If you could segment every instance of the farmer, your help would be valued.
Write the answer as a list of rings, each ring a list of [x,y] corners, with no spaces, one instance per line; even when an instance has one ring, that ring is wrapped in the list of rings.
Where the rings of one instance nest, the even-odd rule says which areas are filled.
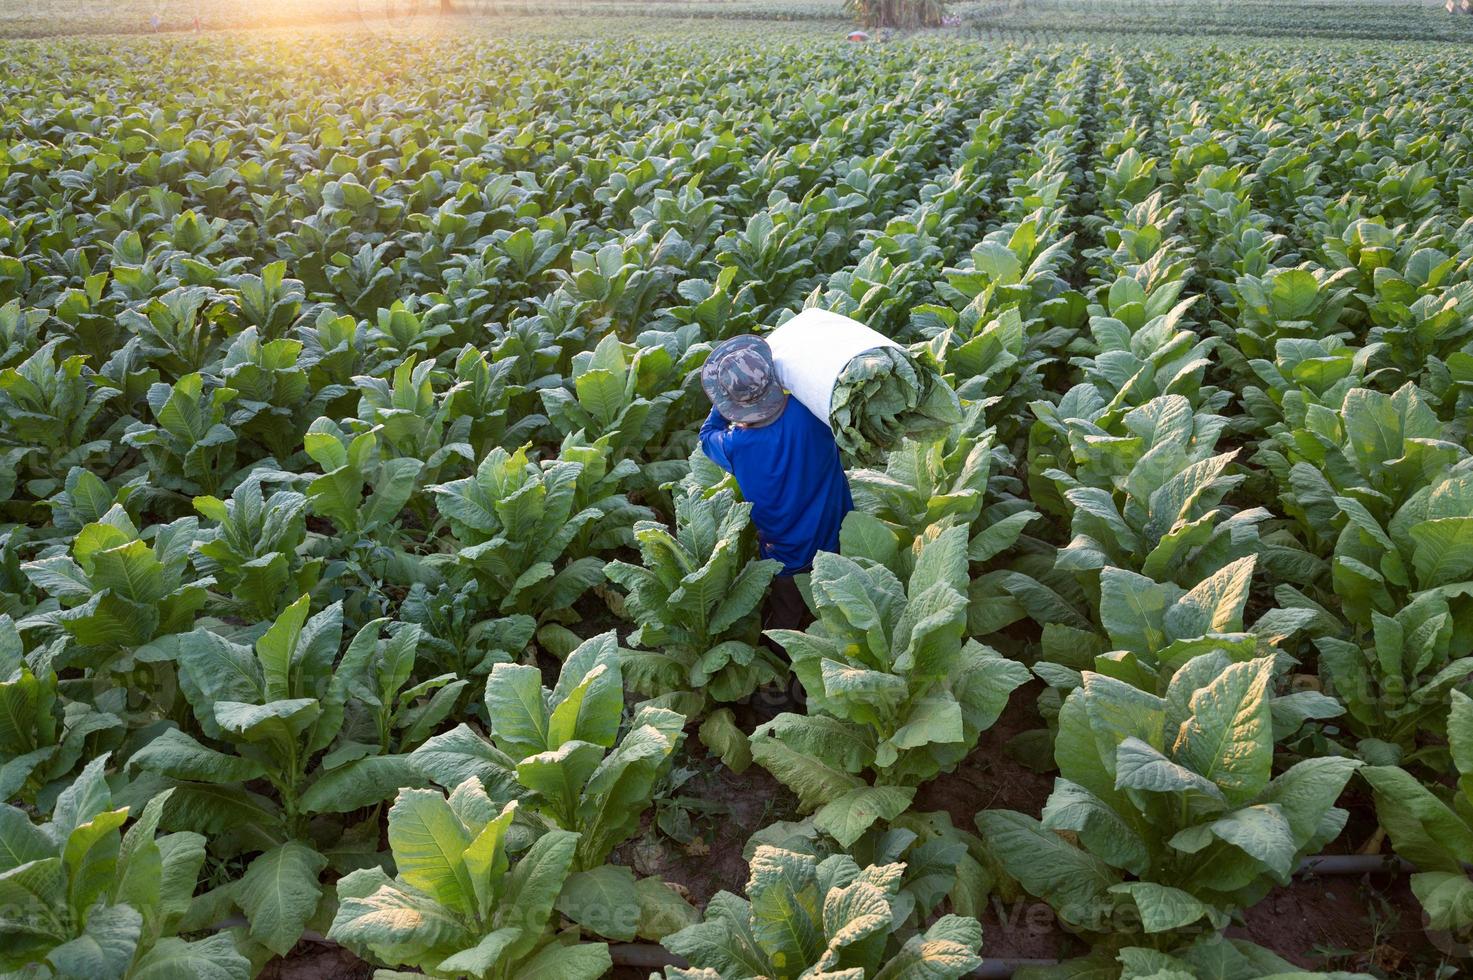
[[[744,498],[751,504],[751,519],[758,536],[760,557],[779,560],[783,567],[772,584],[763,613],[763,627],[769,629],[803,629],[811,619],[793,576],[810,570],[816,551],[838,551],[840,524],[854,504],[830,427],[781,388],[767,341],[745,334],[722,343],[708,358],[702,372],[702,386],[714,406],[700,433],[702,450],[708,458],[735,477]]]

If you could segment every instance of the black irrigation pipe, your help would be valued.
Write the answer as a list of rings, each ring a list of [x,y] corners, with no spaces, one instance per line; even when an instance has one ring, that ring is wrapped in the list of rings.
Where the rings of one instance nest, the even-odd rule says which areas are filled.
[[[1295,870],[1295,875],[1334,876],[1355,876],[1368,874],[1413,872],[1417,869],[1410,862],[1390,855],[1318,855],[1303,859]],[[609,948],[612,961],[615,966],[639,969],[660,970],[667,966],[686,967],[686,961],[658,945],[650,943],[610,943]],[[968,976],[974,980],[1007,980],[1019,969],[1032,966],[1046,967],[1057,965],[1060,961],[1052,959],[989,958]],[[310,929],[302,934],[301,941],[329,947],[340,947],[338,943]],[[216,932],[249,924],[243,916],[234,916],[215,924],[205,931]]]
[[[1296,870],[1295,875],[1344,876],[1378,873],[1410,873],[1418,870],[1411,862],[1389,855],[1319,855],[1303,859]]]

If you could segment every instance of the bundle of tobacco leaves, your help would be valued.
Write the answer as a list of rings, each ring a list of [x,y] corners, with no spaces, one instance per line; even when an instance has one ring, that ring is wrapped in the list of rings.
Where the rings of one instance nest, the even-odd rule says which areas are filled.
[[[859,354],[847,364],[837,380],[830,401],[830,420],[839,449],[859,460],[871,461],[899,445],[904,438],[933,438],[963,419],[958,397],[941,376],[938,367],[901,348],[880,347]]]

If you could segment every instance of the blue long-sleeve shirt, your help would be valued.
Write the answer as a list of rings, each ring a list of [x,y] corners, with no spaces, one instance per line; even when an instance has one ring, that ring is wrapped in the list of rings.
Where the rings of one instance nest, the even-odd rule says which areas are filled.
[[[831,429],[794,398],[789,397],[782,413],[774,422],[759,428],[733,428],[714,407],[699,433],[704,454],[735,477],[744,498],[752,505],[751,519],[757,530],[761,555],[782,562],[784,576],[807,571],[817,551],[837,551],[841,521],[854,504]]]

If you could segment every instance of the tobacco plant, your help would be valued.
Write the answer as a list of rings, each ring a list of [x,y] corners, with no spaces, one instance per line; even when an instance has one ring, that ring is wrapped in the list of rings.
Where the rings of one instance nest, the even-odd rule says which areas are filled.
[[[1286,884],[1302,856],[1314,853],[1341,831],[1348,814],[1333,805],[1359,762],[1333,755],[1303,760],[1273,775],[1272,658],[1233,662],[1222,652],[1209,652],[1184,662],[1161,697],[1106,675],[1086,672],[1060,708],[1054,754],[1060,772],[1040,820],[1010,810],[990,810],[978,815],[977,825],[995,860],[1030,893],[1047,900],[1071,930],[1158,945],[1199,926],[1221,931],[1236,911],[1255,903],[1276,884]]]
[[[684,716],[653,706],[640,708],[622,734],[623,685],[614,633],[606,633],[584,642],[566,657],[554,689],[544,688],[538,668],[515,663],[492,666],[486,685],[486,711],[490,721],[489,739],[465,723],[428,740],[410,756],[414,770],[442,786],[459,785],[467,776],[477,776],[497,801],[522,800],[529,817],[545,828],[557,828],[578,833],[574,870],[591,871],[604,864],[613,848],[638,831],[640,819],[683,738]]]
[[[575,933],[555,933],[554,904],[571,868],[578,834],[560,830],[548,831],[515,859],[517,802],[497,806],[473,777],[460,785],[447,797],[434,790],[403,789],[388,814],[388,838],[396,872],[393,878],[377,867],[357,870],[337,882],[338,909],[328,936],[368,959],[413,968],[431,977],[501,980],[534,975],[553,975],[571,980],[596,980],[612,967],[607,947],[604,943],[579,943]]]
[[[735,702],[751,695],[756,688],[785,678],[786,666],[757,640],[760,603],[781,563],[757,559],[749,527],[750,504],[739,502],[729,489],[708,497],[690,491],[677,499],[675,534],[658,522],[641,522],[634,527],[644,566],[615,561],[604,567],[605,576],[625,589],[624,609],[640,625],[627,637],[632,649],[623,652],[623,671],[630,688],[690,717],[702,714],[709,702]]]
[[[975,919],[954,915],[942,916],[923,933],[902,940],[896,934],[893,907],[905,868],[901,863],[861,868],[845,854],[822,859],[762,844],[753,855],[745,899],[729,892],[718,892],[707,908],[705,920],[665,938],[664,945],[691,963],[691,968],[668,967],[665,975],[673,980],[754,980],[765,977],[783,980],[813,975],[836,975],[890,978],[916,975],[956,980],[980,965],[981,928]]]
[[[897,818],[909,805],[919,784],[956,766],[1000,715],[1010,692],[1028,679],[1027,669],[973,640],[966,640],[967,528],[933,528],[916,541],[913,569],[905,582],[874,558],[819,553],[809,584],[816,621],[806,632],[774,629],[770,635],[785,647],[807,696],[807,715],[785,713],[756,729],[752,741],[753,757],[796,793],[803,811],[816,810],[815,824],[846,846],[877,821]]]
[[[223,932],[190,941],[177,937],[180,921],[189,907],[205,857],[205,839],[195,832],[157,833],[169,793],[154,797],[128,826],[129,807],[115,807],[104,772],[110,754],[104,752],[89,763],[75,782],[58,796],[51,821],[36,826],[22,809],[0,806],[0,886],[6,898],[6,914],[1,927],[0,966],[18,976],[41,978],[92,977],[143,978],[206,975],[227,980],[247,980],[252,974],[250,962],[237,951],[231,935]]]

